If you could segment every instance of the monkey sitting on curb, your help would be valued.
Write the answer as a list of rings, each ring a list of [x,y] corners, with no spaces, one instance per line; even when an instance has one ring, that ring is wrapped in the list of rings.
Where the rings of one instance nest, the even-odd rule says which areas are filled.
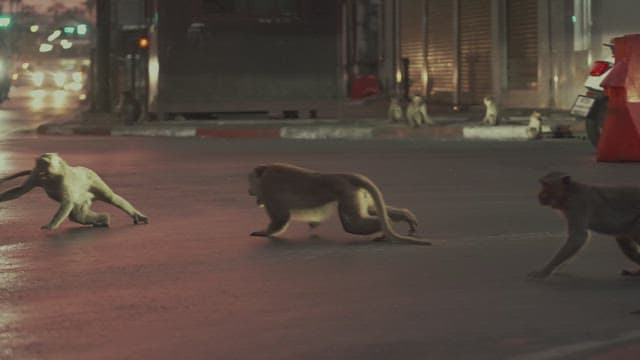
[[[542,137],[542,119],[541,114],[537,111],[533,111],[529,119],[529,123],[527,129],[527,135],[529,139],[538,139]]]
[[[640,188],[626,187],[608,187],[584,184],[572,180],[569,175],[558,172],[552,172],[540,179],[542,188],[538,196],[540,204],[560,211],[565,217],[568,227],[568,238],[565,243],[543,269],[530,273],[529,277],[540,278],[545,278],[549,276],[561,265],[574,256],[586,243],[589,237],[589,231],[615,236],[617,244],[625,255],[633,262],[640,265]],[[623,270],[622,275],[640,275],[638,271]]]
[[[406,113],[406,117],[408,122],[412,127],[417,128],[425,124],[430,125],[434,125],[434,123],[427,113],[427,109],[426,104],[423,98],[418,95],[412,97],[410,102],[407,107]]]
[[[404,120],[404,113],[402,108],[398,99],[394,97],[390,98],[390,103],[388,111],[388,120],[391,122],[399,122]]]
[[[499,125],[498,108],[496,102],[492,96],[485,96],[483,100],[484,104],[486,108],[485,115],[482,122],[484,126],[485,125],[494,126]]]
[[[67,217],[72,221],[85,225],[92,225],[96,227],[108,227],[110,223],[109,214],[94,213],[90,208],[94,199],[106,202],[116,206],[132,217],[134,224],[148,223],[148,218],[138,211],[127,201],[112,191],[95,172],[88,168],[77,166],[69,166],[57,153],[45,153],[36,159],[36,163],[33,169],[17,173],[0,180],[0,183],[22,176],[29,176],[22,185],[15,187],[0,194],[0,202],[18,198],[36,187],[42,187],[50,198],[60,203],[60,207],[48,224],[41,227],[43,229],[56,229]]]
[[[417,226],[417,220],[414,214],[407,209],[396,208],[386,205],[379,189],[371,180],[360,174],[330,174],[320,173],[288,164],[277,163],[255,167],[249,174],[249,195],[256,197],[256,201],[259,206],[264,206],[271,221],[265,230],[253,232],[252,236],[272,237],[284,232],[291,220],[307,222],[312,228],[317,226],[331,216],[336,208],[343,227],[346,232],[361,235],[370,235],[382,232],[383,238],[378,239],[394,240],[429,245],[428,241],[411,236],[404,236],[395,232],[391,226],[390,220],[406,222],[410,228],[409,234],[413,234]]]

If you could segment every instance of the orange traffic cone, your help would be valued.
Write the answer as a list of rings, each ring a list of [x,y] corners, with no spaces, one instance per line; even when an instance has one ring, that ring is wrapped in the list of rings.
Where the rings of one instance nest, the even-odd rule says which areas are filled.
[[[608,98],[608,108],[597,150],[597,160],[605,162],[628,161],[640,161],[640,105],[638,101],[640,94],[640,33],[621,37],[614,39],[615,65],[612,71],[602,83]]]
[[[608,88],[607,91],[609,97],[607,113],[597,149],[597,161],[606,162],[640,161],[640,137],[631,117],[630,111],[627,107],[626,89],[622,87],[618,88]]]

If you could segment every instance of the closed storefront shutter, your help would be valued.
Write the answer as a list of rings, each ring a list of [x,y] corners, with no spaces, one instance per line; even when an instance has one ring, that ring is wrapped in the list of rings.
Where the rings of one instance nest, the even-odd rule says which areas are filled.
[[[455,79],[456,71],[456,44],[454,23],[455,19],[455,10],[454,3],[450,0],[428,0],[427,7],[427,20],[426,27],[428,84],[429,90],[429,99],[433,101],[451,103],[454,101],[454,95],[456,91],[456,83]]]
[[[166,48],[161,70],[168,85],[166,93],[177,103],[189,101],[206,104],[218,101],[226,105],[229,101],[256,102],[319,100],[332,100],[337,98],[339,93],[337,72],[338,66],[338,0],[314,1],[310,0],[296,1],[263,0],[239,1],[206,1],[200,5],[201,13],[190,15],[184,10],[191,2],[166,1],[162,3],[160,26]]]
[[[537,14],[538,6],[538,1],[534,0],[509,0],[506,5],[507,17],[507,27],[506,31],[507,41],[507,85],[510,90],[535,90],[537,87],[538,71],[538,36],[537,32],[538,18]]]
[[[459,0],[459,43],[460,53],[459,57],[460,103],[465,104],[479,104],[484,96],[490,95],[492,90],[491,55],[492,42],[491,27],[491,0]]]
[[[425,64],[425,42],[424,19],[424,8],[425,10],[424,0],[417,0],[413,1],[400,1],[401,20],[402,18],[400,31],[401,57],[409,59],[409,67],[410,95],[419,94],[425,94],[424,80]]]

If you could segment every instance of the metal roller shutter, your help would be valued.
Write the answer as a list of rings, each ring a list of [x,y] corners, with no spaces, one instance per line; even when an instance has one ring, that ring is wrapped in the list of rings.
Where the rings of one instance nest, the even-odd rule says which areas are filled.
[[[426,27],[427,37],[427,63],[429,95],[430,100],[451,103],[454,101],[454,95],[456,91],[456,83],[455,79],[456,73],[456,44],[454,23],[455,19],[455,10],[454,3],[450,0],[428,0],[427,7],[427,23]]]
[[[417,94],[425,94],[424,78],[425,66],[424,60],[425,56],[424,6],[424,0],[418,0],[414,1],[403,1],[400,3],[401,19],[402,19],[400,32],[401,34],[401,57],[409,59],[410,95]]]
[[[538,18],[538,1],[534,0],[508,0],[507,5],[507,83],[509,89],[520,90],[532,90],[537,87],[538,71],[538,36],[537,32]]]
[[[490,95],[492,91],[491,54],[492,45],[491,22],[491,0],[459,0],[459,54],[460,103],[467,104],[479,104],[484,96]]]

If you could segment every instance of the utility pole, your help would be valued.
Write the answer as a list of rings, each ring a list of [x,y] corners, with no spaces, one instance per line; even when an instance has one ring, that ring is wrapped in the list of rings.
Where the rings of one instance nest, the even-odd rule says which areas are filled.
[[[111,34],[111,0],[97,0],[96,13],[97,35],[97,49],[95,58],[96,62],[96,80],[94,88],[95,90],[95,111],[100,112],[107,113],[111,111],[111,76],[110,72]]]

